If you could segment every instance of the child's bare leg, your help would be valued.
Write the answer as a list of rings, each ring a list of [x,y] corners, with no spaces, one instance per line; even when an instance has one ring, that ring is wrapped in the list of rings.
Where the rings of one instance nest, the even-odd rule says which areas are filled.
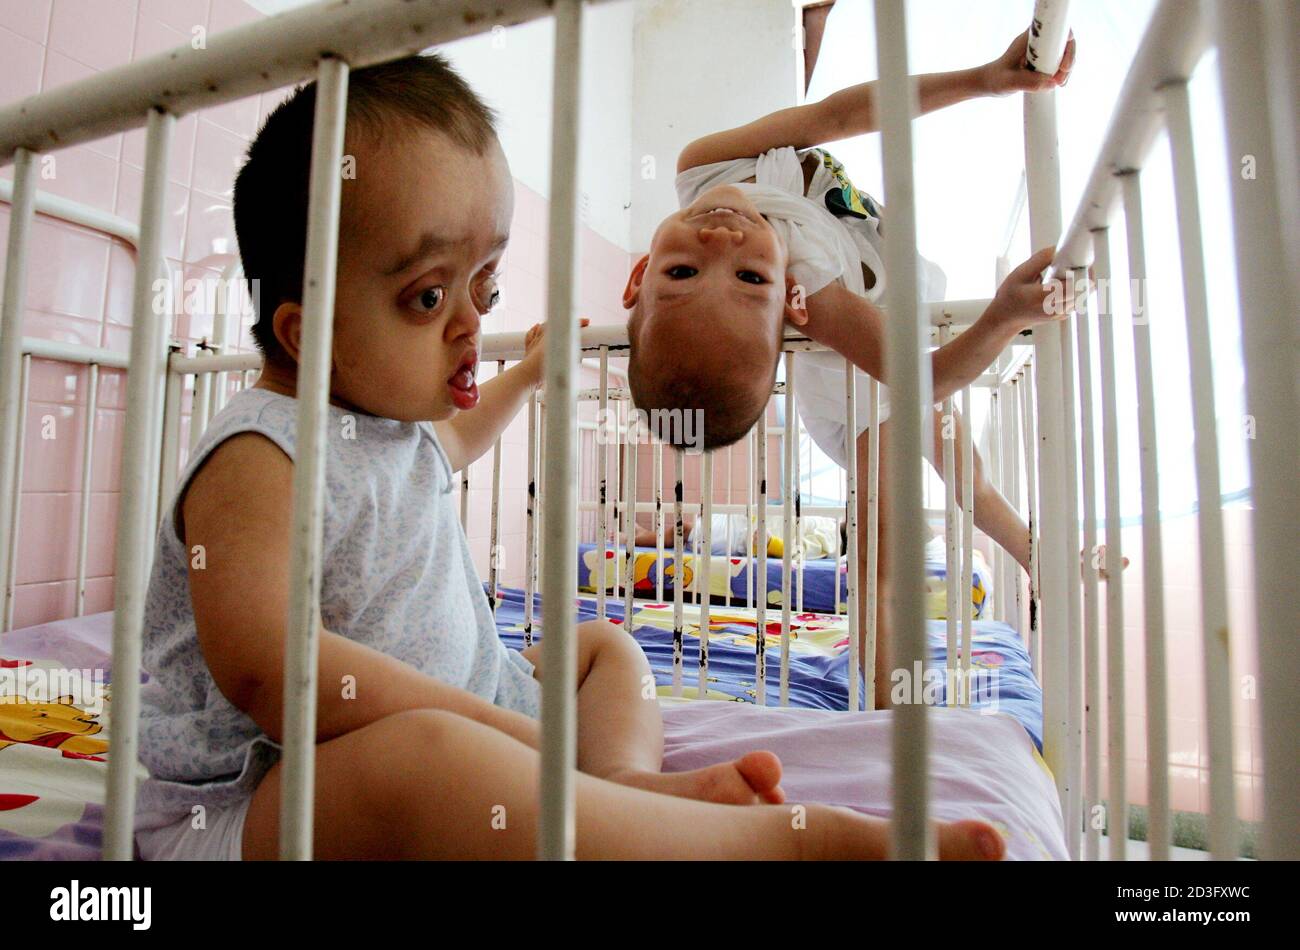
[[[597,777],[666,794],[732,804],[779,803],[785,799],[779,785],[781,771],[779,760],[770,752],[753,752],[732,762],[686,772],[662,773],[663,739],[662,719],[650,667],[639,645],[619,627],[599,619],[577,625],[578,668],[578,734],[577,763],[580,771]],[[537,666],[537,678],[543,675],[540,643],[523,651],[525,656]]]
[[[490,727],[441,710],[415,710],[396,714],[316,746],[314,856],[320,859],[532,858],[536,855],[539,757],[533,749]],[[791,808],[777,805],[738,808],[656,794],[580,774],[576,776],[576,850],[582,859],[704,859],[881,858],[888,852],[888,823],[838,808],[808,804],[804,822],[796,822]],[[243,858],[250,860],[277,857],[281,769],[277,764],[256,789],[243,829]],[[984,822],[967,821],[939,825],[940,856],[956,860],[1003,856],[1005,848],[1000,835]]]
[[[974,468],[973,476],[974,524],[1014,557],[1024,570],[1028,571],[1030,552],[1030,535],[1028,526],[1002,494],[986,480],[981,454],[977,450],[973,452]],[[958,482],[957,501],[960,508],[962,499],[960,484],[964,465],[960,449],[963,429],[965,425],[964,419],[954,410],[953,436],[957,450],[954,454]],[[935,412],[934,454],[936,471],[946,482],[947,476],[942,464],[943,453],[942,420],[941,413]]]

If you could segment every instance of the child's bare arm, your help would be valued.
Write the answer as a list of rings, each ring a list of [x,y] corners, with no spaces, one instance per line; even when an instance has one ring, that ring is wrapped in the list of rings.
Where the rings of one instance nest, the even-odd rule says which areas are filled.
[[[1002,284],[992,302],[974,325],[932,354],[932,398],[938,402],[976,379],[1020,332],[1041,323],[1061,319],[1072,310],[1073,297],[1068,282],[1043,284],[1040,276],[1051,263],[1055,248],[1044,248],[1014,270]],[[807,298],[807,321],[799,328],[810,338],[844,355],[863,371],[887,385],[884,363],[884,313],[869,302],[835,282]]]
[[[679,155],[678,172],[702,165],[759,155],[773,148],[790,147],[801,149],[879,130],[875,80],[843,89],[818,102],[780,110],[741,127],[708,135],[692,142]],[[981,96],[1000,96],[1019,91],[1039,91],[1062,85],[1067,80],[1074,61],[1074,41],[1070,39],[1058,74],[1050,77],[1028,70],[1025,66],[1028,33],[1019,35],[1000,57],[982,66],[949,72],[926,74],[917,77],[920,115]]]
[[[527,332],[525,358],[505,372],[488,381],[480,387],[480,401],[473,409],[459,413],[450,420],[434,423],[435,430],[454,471],[460,471],[491,449],[498,437],[527,401],[528,397],[542,381],[544,349],[543,341],[544,325],[536,324]],[[587,327],[589,320],[582,319],[579,326]]]
[[[288,606],[293,464],[278,447],[260,435],[250,433],[234,437],[219,447],[194,477],[183,501],[183,532],[191,558],[189,574],[192,602],[201,650],[218,687],[232,703],[248,714],[268,736],[278,741],[282,731],[285,636]],[[533,720],[427,676],[392,657],[322,628],[319,632],[317,740],[322,742],[403,710],[433,708],[454,712],[498,729],[531,746],[537,746],[537,726]],[[202,560],[194,557],[196,545],[203,545]]]

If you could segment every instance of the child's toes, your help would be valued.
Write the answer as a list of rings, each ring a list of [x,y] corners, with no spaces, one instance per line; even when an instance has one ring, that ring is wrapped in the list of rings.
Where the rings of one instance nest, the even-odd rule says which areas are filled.
[[[735,761],[735,767],[753,791],[765,800],[778,805],[784,801],[784,793],[778,788],[782,773],[782,767],[779,759],[775,754],[765,751],[756,751],[745,755]],[[778,797],[772,798],[773,793]]]
[[[987,822],[975,820],[939,823],[939,856],[941,860],[1001,860],[1005,855],[1005,843],[1001,835]]]

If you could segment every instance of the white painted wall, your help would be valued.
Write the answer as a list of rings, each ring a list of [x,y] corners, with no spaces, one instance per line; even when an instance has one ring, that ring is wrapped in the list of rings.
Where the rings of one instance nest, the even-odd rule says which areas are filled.
[[[629,249],[629,194],[631,182],[632,52],[633,2],[626,0],[587,7],[585,13],[579,186],[584,194],[584,223],[620,248]],[[549,199],[552,68],[554,28],[550,18],[441,46],[458,71],[499,114],[500,137],[515,178]]]
[[[767,113],[796,104],[795,10],[789,0],[637,0],[634,23],[631,152],[631,251],[645,250],[659,221],[677,208],[673,180],[678,152],[692,140],[711,132],[740,125]],[[653,178],[642,174],[653,161]]]

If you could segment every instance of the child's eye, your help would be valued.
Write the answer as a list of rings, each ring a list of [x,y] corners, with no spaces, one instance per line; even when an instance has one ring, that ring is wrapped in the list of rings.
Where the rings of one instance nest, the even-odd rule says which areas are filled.
[[[501,297],[501,291],[497,281],[494,277],[483,282],[477,291],[476,296],[481,312],[486,313],[491,311],[499,304]]]
[[[741,280],[745,282],[757,285],[767,283],[766,279],[761,275],[755,272],[747,270],[742,270],[737,272],[736,276]]]
[[[698,273],[697,269],[688,265],[677,265],[667,269],[665,272],[668,276],[676,280],[689,278],[694,276]]]
[[[446,289],[441,286],[434,286],[426,289],[413,299],[412,305],[417,309],[431,312],[438,309],[446,297]]]

